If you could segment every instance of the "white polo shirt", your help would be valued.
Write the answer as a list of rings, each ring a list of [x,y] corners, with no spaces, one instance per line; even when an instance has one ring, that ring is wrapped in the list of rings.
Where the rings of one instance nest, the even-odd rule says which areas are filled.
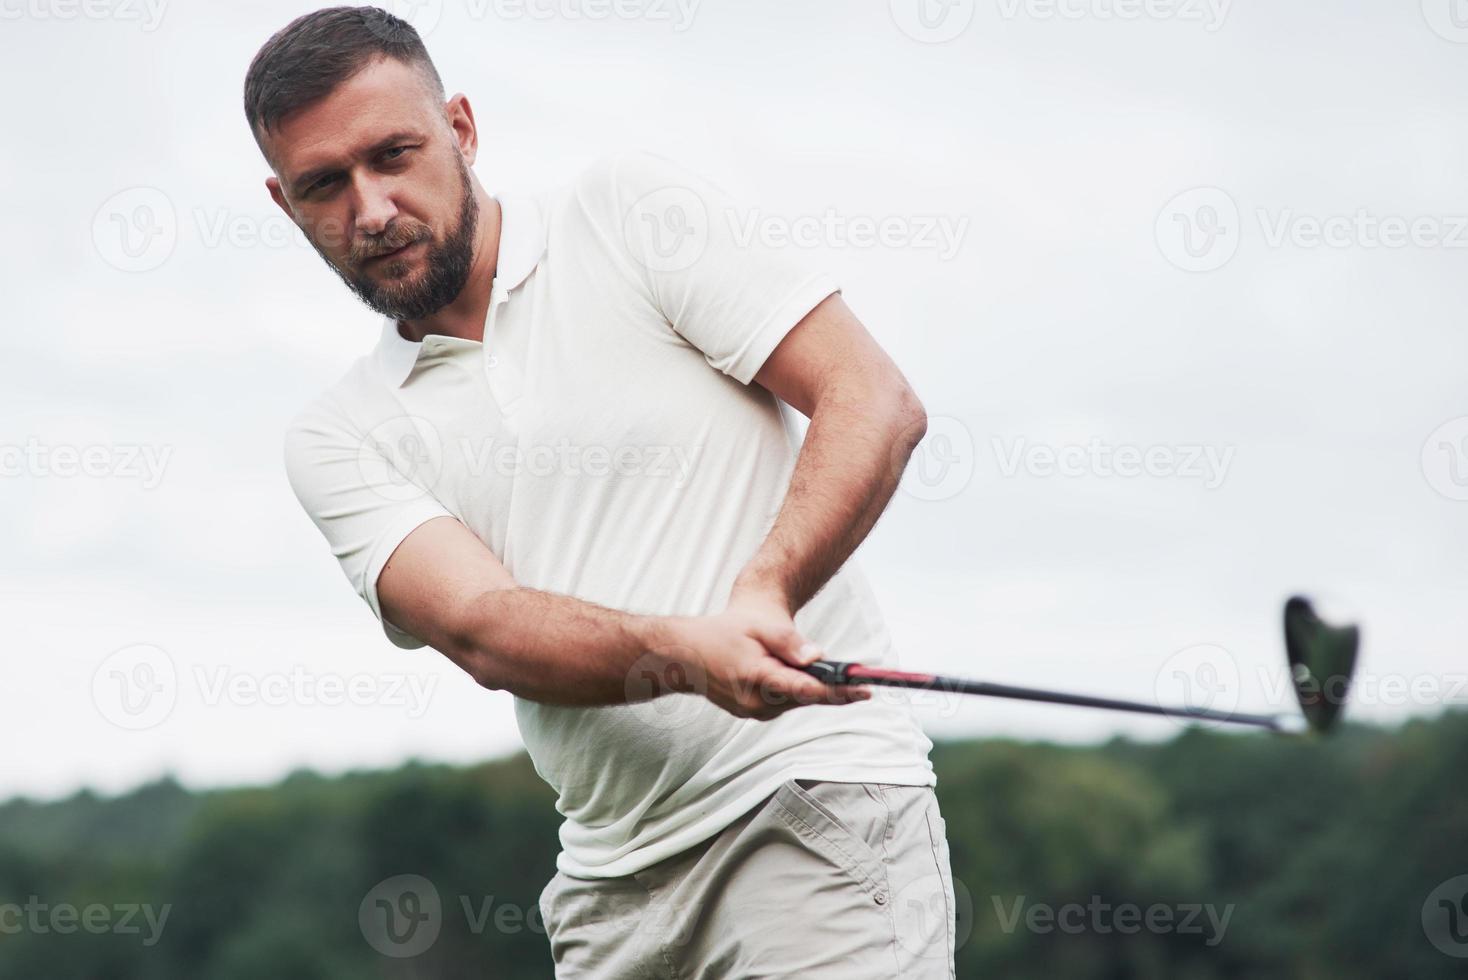
[[[838,285],[781,253],[742,240],[734,206],[719,189],[657,157],[636,153],[606,157],[565,187],[523,198],[503,197],[500,254],[482,343],[435,335],[410,343],[386,320],[379,345],[297,418],[285,439],[289,481],[356,590],[381,620],[376,578],[398,543],[426,520],[452,515],[484,541],[520,584],[642,614],[697,615],[723,610],[735,576],[759,548],[784,498],[799,445],[786,407],[751,379],[783,336]],[[536,769],[559,794],[561,871],[588,878],[627,875],[706,840],[792,778],[931,785],[930,744],[901,700],[883,696],[855,706],[799,708],[770,723],[736,719],[701,697],[677,695],[633,705],[575,709],[516,699],[517,720]],[[891,644],[876,603],[855,562],[848,562],[796,617],[797,627],[836,659],[888,663]],[[407,649],[423,643],[383,621],[389,639]]]

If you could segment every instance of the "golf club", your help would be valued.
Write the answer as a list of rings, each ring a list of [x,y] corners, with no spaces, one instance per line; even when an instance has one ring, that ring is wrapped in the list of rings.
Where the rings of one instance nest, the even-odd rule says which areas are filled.
[[[829,684],[870,684],[1077,706],[1253,726],[1284,734],[1327,733],[1336,724],[1347,696],[1358,653],[1360,632],[1356,625],[1335,626],[1322,621],[1306,598],[1295,596],[1286,603],[1283,617],[1284,639],[1291,680],[1302,714],[1253,714],[1192,707],[1168,707],[1155,704],[1050,691],[929,674],[913,673],[846,662],[816,661],[803,669]]]

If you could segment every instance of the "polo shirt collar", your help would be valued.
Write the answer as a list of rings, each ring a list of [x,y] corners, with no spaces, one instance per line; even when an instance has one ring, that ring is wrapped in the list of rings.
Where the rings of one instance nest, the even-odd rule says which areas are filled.
[[[497,197],[501,210],[499,252],[496,263],[496,292],[503,296],[523,283],[538,264],[546,249],[546,231],[544,219],[535,200],[510,196]],[[410,374],[422,349],[422,343],[408,340],[399,334],[396,318],[384,316],[380,339],[375,352],[378,365],[384,379],[393,387],[401,387]]]

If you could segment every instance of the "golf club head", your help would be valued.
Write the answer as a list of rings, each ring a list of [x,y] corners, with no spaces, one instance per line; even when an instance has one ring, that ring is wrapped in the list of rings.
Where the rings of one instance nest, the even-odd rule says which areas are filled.
[[[1347,699],[1359,648],[1359,628],[1353,624],[1335,626],[1322,621],[1306,598],[1296,596],[1287,601],[1284,612],[1285,643],[1292,682],[1309,730],[1315,733],[1326,733],[1335,725]]]

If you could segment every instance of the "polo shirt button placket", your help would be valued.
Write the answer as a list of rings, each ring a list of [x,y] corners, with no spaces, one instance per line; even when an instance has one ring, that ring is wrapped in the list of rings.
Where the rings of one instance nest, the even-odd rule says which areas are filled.
[[[484,332],[485,355],[483,361],[486,380],[492,395],[499,407],[502,417],[513,413],[520,396],[519,379],[512,365],[503,361],[490,349],[497,342],[496,331],[497,315],[507,299],[496,283],[492,288],[490,308]]]

